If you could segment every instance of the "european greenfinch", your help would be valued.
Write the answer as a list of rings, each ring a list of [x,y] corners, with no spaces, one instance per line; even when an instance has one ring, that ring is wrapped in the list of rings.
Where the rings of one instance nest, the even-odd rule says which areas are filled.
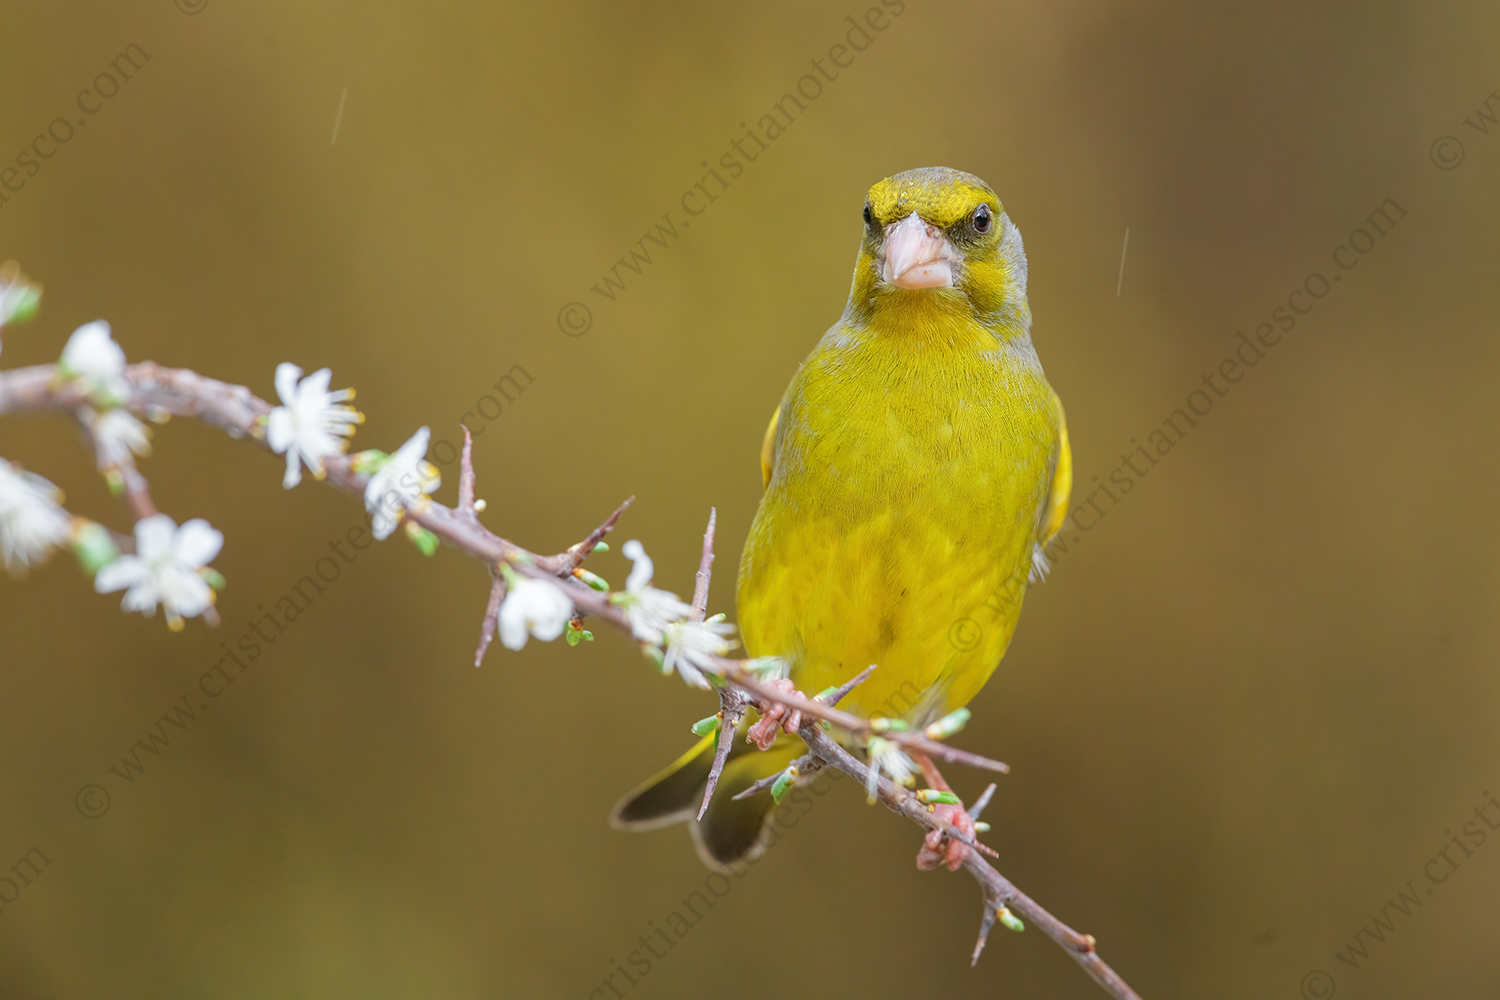
[[[871,663],[878,668],[839,705],[859,715],[891,717],[922,727],[968,703],[992,675],[1012,638],[1027,585],[1046,571],[1044,545],[1062,525],[1071,484],[1071,460],[1062,406],[1044,375],[1030,336],[1026,261],[1020,235],[990,186],[970,173],[938,167],[903,172],[873,185],[863,207],[861,241],[847,306],[795,374],[769,424],[761,455],[764,492],[740,560],[737,615],[747,655],[780,658],[794,687],[813,693],[843,683]],[[801,741],[785,734],[766,752],[753,752],[738,740],[702,821],[695,818],[714,750],[710,734],[669,767],[618,802],[611,819],[617,826],[641,830],[689,819],[700,856],[715,868],[753,857],[764,847],[772,796],[731,797],[806,751]],[[918,865],[958,864],[966,848],[930,837]],[[959,829],[971,830],[961,806],[954,809]],[[923,760],[929,783],[943,779]]]

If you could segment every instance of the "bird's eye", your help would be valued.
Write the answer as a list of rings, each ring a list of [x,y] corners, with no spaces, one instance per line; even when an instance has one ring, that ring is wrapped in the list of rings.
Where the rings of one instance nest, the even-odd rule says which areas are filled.
[[[873,227],[873,222],[871,209],[868,203],[866,203],[863,210],[863,220],[867,227]]]
[[[973,224],[976,231],[981,234],[985,234],[990,230],[992,222],[992,217],[990,208],[987,205],[981,204],[973,215]]]

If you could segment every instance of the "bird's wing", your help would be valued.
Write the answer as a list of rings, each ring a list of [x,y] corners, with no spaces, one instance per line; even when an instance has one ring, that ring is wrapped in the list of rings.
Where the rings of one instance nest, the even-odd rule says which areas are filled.
[[[1036,537],[1033,544],[1033,555],[1027,579],[1028,585],[1043,581],[1051,568],[1046,551],[1047,544],[1061,529],[1066,518],[1072,483],[1072,465],[1071,452],[1062,404],[1054,391],[1050,398],[1058,419],[1059,435],[1055,462],[1049,488],[1049,495],[1038,520]]]
[[[763,489],[768,485],[771,478],[774,466],[776,430],[778,426],[780,409],[779,406],[773,414],[766,431],[760,454],[760,462],[763,479]]]
[[[1072,459],[1064,412],[1060,399],[1055,392],[1051,395],[1052,404],[1057,414],[1059,430],[1059,442],[1057,459],[1050,487],[1050,493],[1044,516],[1040,525],[1039,542],[1044,545],[1060,530],[1066,517],[1072,482]]]

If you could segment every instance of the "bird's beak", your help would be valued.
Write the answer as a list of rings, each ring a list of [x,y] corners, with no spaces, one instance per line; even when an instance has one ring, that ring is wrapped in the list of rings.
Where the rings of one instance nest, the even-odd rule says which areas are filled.
[[[884,261],[882,276],[885,281],[905,289],[923,289],[953,286],[952,264],[954,251],[942,231],[931,225],[914,212],[886,229],[884,244]]]

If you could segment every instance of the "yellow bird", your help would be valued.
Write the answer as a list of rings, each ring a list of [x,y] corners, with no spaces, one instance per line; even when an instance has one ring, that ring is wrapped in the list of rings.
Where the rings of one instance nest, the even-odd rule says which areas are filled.
[[[922,726],[970,702],[998,666],[1015,629],[1027,584],[1046,572],[1044,545],[1062,525],[1071,485],[1071,459],[1061,402],[1048,383],[1031,341],[1026,262],[1020,235],[990,186],[971,174],[938,166],[901,173],[873,185],[864,204],[862,237],[847,308],[798,370],[769,424],[761,456],[765,491],[741,557],[737,617],[748,656],[783,658],[795,687],[811,694],[842,683],[871,663],[879,668],[839,705],[863,716],[882,715]],[[713,754],[713,735],[616,804],[611,821],[626,829],[646,829],[690,819],[700,856],[714,868],[755,856],[763,847],[772,798],[765,793],[734,803],[730,797],[806,751],[800,741],[785,735],[766,753],[737,744],[702,822],[694,820]],[[964,849],[948,844],[950,867]]]

